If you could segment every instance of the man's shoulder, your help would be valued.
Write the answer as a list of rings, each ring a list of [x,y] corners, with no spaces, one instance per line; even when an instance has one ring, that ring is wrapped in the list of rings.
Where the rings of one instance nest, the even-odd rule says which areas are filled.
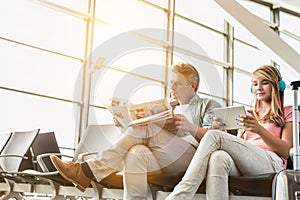
[[[211,98],[199,98],[199,100],[203,105],[215,107],[221,107],[221,104],[219,103],[215,100]]]

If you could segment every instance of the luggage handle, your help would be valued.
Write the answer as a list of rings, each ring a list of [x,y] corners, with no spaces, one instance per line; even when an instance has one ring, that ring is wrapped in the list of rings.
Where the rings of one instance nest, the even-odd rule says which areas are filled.
[[[291,85],[292,86],[292,90],[298,90],[298,89],[300,86],[300,79],[299,81],[295,81],[291,82],[290,86]]]
[[[292,89],[294,93],[293,110],[293,122],[294,120],[293,127],[293,145],[294,151],[293,162],[294,170],[300,170],[300,156],[299,137],[299,122],[298,113],[300,110],[300,106],[298,106],[298,89],[300,86],[300,81],[294,81],[292,82],[291,83]]]

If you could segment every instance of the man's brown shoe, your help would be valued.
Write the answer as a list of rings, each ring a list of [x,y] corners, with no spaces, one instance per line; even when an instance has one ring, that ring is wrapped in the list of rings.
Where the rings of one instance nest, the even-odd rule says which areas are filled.
[[[89,187],[89,186],[91,182],[91,178],[87,177],[84,173],[81,167],[80,163],[74,162],[64,162],[54,155],[51,155],[50,158],[52,162],[55,167],[64,178],[69,181],[73,183],[80,191],[84,192],[87,187]]]

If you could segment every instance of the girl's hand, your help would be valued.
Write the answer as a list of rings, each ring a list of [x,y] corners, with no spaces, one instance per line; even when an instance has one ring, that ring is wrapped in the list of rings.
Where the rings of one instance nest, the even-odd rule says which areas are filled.
[[[223,128],[225,125],[222,120],[223,119],[221,119],[217,117],[213,117],[212,127],[210,128],[215,129],[223,129]]]
[[[251,115],[242,114],[237,118],[238,124],[245,127],[244,130],[246,131],[250,131],[259,134],[261,131],[262,127],[254,116],[253,111],[251,110],[247,110],[247,112]]]

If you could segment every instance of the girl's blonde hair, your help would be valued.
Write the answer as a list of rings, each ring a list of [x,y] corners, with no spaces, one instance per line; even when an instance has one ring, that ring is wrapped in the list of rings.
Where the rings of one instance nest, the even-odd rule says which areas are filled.
[[[263,116],[259,116],[260,105],[260,101],[258,100],[255,101],[254,111],[255,117],[265,124],[265,122],[269,123],[273,123],[278,126],[280,127],[284,126],[285,122],[284,117],[284,111],[283,104],[284,98],[284,94],[283,90],[281,93],[279,86],[279,80],[281,80],[281,76],[276,68],[272,66],[266,65],[265,65],[256,69],[256,70],[251,74],[260,79],[266,80],[270,82],[272,90],[271,91],[271,107],[268,113]]]

